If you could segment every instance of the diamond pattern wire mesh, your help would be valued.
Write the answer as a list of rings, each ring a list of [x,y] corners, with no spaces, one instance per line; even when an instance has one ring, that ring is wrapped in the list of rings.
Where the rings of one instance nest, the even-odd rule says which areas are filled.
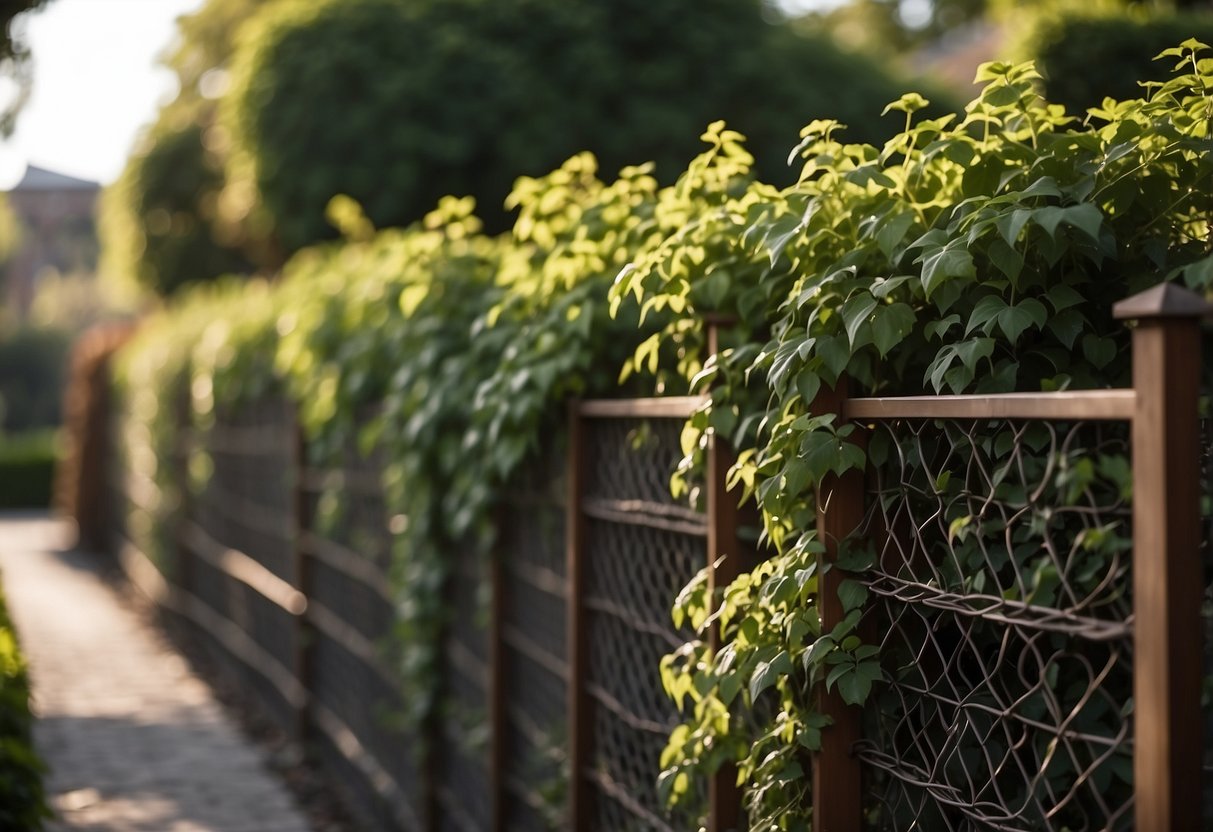
[[[303,472],[304,494],[312,529],[303,546],[311,561],[310,600],[314,630],[311,675],[315,703],[347,730],[366,755],[362,767],[354,763],[350,747],[342,748],[327,729],[317,732],[322,760],[371,829],[422,829],[423,805],[422,780],[416,754],[420,744],[416,735],[399,724],[404,705],[399,686],[385,662],[383,645],[391,636],[395,616],[388,581],[392,537],[382,487],[384,455],[377,451],[366,457],[350,444],[329,464],[309,467]],[[366,771],[367,759],[383,776]],[[322,729],[330,718],[321,716]]]
[[[567,825],[567,690],[568,682],[566,625],[567,605],[565,535],[566,478],[563,455],[553,454],[529,462],[508,489],[509,497],[501,518],[498,552],[501,562],[503,672],[505,676],[505,758],[510,764],[505,776],[504,826],[512,832],[553,832]]]
[[[452,566],[448,592],[448,620],[440,662],[442,685],[439,719],[438,779],[439,829],[443,832],[474,832],[488,828],[491,803],[488,766],[489,729],[487,708],[489,688],[487,613],[489,606],[487,565],[474,546],[463,546],[448,553]]]
[[[682,454],[678,443],[683,420],[633,419],[588,419],[583,422],[585,449],[585,485],[579,509],[586,515],[583,609],[586,617],[588,652],[586,691],[593,715],[592,770],[578,774],[589,778],[594,792],[594,829],[616,832],[694,828],[689,818],[671,817],[658,798],[655,781],[661,752],[679,714],[662,691],[658,670],[661,657],[684,642],[689,634],[675,631],[668,615],[671,601],[706,563],[705,518],[687,505],[675,503],[669,496],[669,478]]]
[[[876,564],[864,578],[870,593],[864,627],[880,646],[885,678],[865,708],[865,740],[856,751],[865,766],[872,826],[882,830],[1122,830],[1133,825],[1131,724],[1126,705],[1132,696],[1131,577],[1128,428],[1125,424],[899,420],[874,424],[869,447],[876,472],[867,532],[877,544]]]
[[[243,553],[289,584],[296,584],[293,556],[295,515],[292,497],[294,454],[294,420],[289,403],[281,397],[268,397],[218,411],[213,428],[200,434],[201,450],[210,459],[210,475],[198,495],[186,501],[186,516],[205,532],[215,546]],[[285,668],[292,668],[297,636],[294,616],[202,557],[192,557],[183,578],[189,592],[218,615],[236,625]],[[227,654],[210,633],[204,633],[214,653],[245,687],[254,691],[270,717],[286,732],[294,728],[294,708],[260,671]]]
[[[1213,687],[1213,418],[1204,418],[1201,422],[1201,507],[1202,529],[1200,554],[1204,570],[1204,601],[1202,606],[1204,650],[1205,691]],[[1203,829],[1213,828],[1213,697],[1206,695],[1204,699],[1204,728],[1205,746],[1203,790]]]

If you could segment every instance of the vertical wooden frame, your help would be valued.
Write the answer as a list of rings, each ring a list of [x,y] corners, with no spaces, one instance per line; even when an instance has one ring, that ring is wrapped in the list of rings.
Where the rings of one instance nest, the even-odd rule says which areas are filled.
[[[493,832],[506,832],[506,788],[508,758],[506,752],[507,715],[506,710],[508,669],[505,657],[504,626],[506,600],[505,596],[504,547],[499,545],[490,555],[489,564],[490,591],[491,595],[489,629],[490,649],[489,664],[490,679],[489,700],[490,738],[489,755],[490,801],[490,827]],[[496,527],[499,533],[504,527],[504,512],[499,510],[496,515]]]
[[[1142,830],[1197,830],[1201,826],[1203,729],[1200,701],[1203,665],[1201,610],[1203,577],[1200,559],[1200,442],[1198,409],[1201,350],[1199,322],[1212,308],[1199,296],[1172,284],[1162,284],[1115,305],[1116,317],[1138,321],[1133,334],[1133,369],[1135,405],[1132,429],[1133,496],[1134,690],[1134,746],[1135,828]]]
[[[738,532],[740,523],[738,496],[727,489],[728,473],[735,461],[735,454],[726,436],[714,435],[710,439],[707,464],[707,511],[708,529],[706,542],[709,598],[714,613],[718,595],[738,577],[743,567]],[[708,784],[707,832],[726,832],[741,828],[741,791],[737,784],[737,767],[729,762],[715,773]],[[719,339],[722,321],[708,320],[708,356],[719,355],[721,349]],[[719,624],[712,624],[708,635],[710,650],[714,653],[722,647],[722,639]]]
[[[588,670],[586,619],[582,603],[585,587],[584,559],[585,526],[582,502],[584,487],[585,448],[580,402],[575,399],[569,406],[569,436],[566,519],[566,549],[567,621],[569,772],[569,830],[590,830],[592,814],[591,803],[592,796],[585,775],[592,757],[593,723],[592,704],[586,695],[585,682]]]
[[[314,651],[315,635],[306,602],[312,597],[313,565],[304,540],[311,526],[311,514],[306,479],[308,465],[306,437],[296,412],[293,416],[293,456],[291,473],[293,477],[293,566],[295,587],[305,598],[304,608],[296,617],[293,665],[295,676],[305,696],[296,716],[296,738],[302,743],[309,741],[312,721],[311,700],[314,684]]]
[[[862,825],[862,786],[860,764],[851,751],[861,737],[861,708],[847,705],[836,690],[826,691],[823,683],[816,692],[820,711],[833,721],[822,730],[821,749],[814,757],[812,777],[814,832],[860,832]],[[818,536],[825,549],[819,560],[819,603],[823,632],[828,632],[845,618],[838,590],[846,575],[836,568],[829,568],[838,558],[841,542],[861,525],[864,516],[865,478],[863,470],[851,470],[840,476],[828,475],[820,485],[817,496]],[[844,376],[832,390],[823,388],[809,408],[814,415],[837,414],[836,426],[843,426],[848,384]]]

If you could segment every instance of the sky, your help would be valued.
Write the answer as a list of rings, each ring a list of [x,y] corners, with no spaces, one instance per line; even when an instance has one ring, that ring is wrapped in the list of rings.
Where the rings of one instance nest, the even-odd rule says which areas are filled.
[[[157,58],[174,39],[176,18],[197,9],[205,0],[55,0],[25,18],[27,40],[33,55],[34,86],[31,97],[19,116],[15,133],[0,142],[0,190],[8,189],[20,179],[27,163],[108,185],[118,176],[141,126],[151,123],[160,104],[175,97],[175,81],[172,73],[158,65]],[[790,12],[836,4],[840,0],[778,0]]]
[[[0,189],[8,189],[22,175],[26,162],[106,184],[119,175],[140,126],[151,123],[161,101],[174,97],[175,81],[173,74],[157,64],[157,58],[175,36],[175,18],[200,6],[204,0],[54,0],[26,18],[27,37],[33,56],[34,88],[30,99],[19,116],[15,133],[0,144]]]

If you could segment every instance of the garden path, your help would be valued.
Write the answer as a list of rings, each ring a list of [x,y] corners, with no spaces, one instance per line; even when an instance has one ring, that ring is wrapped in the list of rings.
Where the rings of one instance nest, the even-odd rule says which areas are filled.
[[[0,571],[12,618],[30,665],[36,717],[35,744],[50,768],[46,790],[57,817],[47,832],[121,830],[125,832],[307,832],[310,828],[285,789],[266,769],[259,754],[238,732],[206,686],[154,628],[99,573],[99,559],[63,547],[67,531],[61,523],[39,515],[0,515]]]

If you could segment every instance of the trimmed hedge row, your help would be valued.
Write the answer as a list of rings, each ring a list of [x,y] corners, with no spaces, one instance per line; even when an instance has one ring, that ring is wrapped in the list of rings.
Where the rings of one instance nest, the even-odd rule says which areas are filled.
[[[54,475],[57,459],[56,430],[51,429],[14,434],[0,434],[0,508],[45,508],[51,505]]]
[[[44,766],[32,748],[32,717],[29,704],[30,686],[25,660],[19,647],[2,591],[0,593],[0,829],[28,832],[43,829],[43,820],[52,816],[45,802],[42,780]]]

